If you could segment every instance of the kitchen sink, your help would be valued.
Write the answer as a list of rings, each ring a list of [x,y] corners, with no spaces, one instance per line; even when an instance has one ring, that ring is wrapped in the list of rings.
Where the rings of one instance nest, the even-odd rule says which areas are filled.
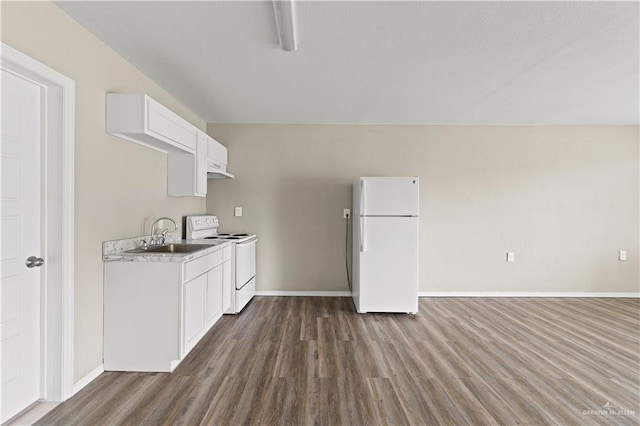
[[[141,248],[132,250],[126,251],[126,253],[133,253],[137,254],[152,253],[179,253],[183,254],[188,253],[192,253],[204,249],[211,247],[211,245],[203,244],[188,244],[172,243],[163,245],[150,247],[146,250]]]

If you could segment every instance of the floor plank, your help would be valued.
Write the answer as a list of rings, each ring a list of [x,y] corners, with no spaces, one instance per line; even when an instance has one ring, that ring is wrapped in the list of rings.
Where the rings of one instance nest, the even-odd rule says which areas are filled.
[[[307,297],[256,297],[239,316],[224,316],[173,373],[104,373],[71,399],[53,408],[37,424],[104,424],[303,425],[564,424],[640,424],[640,303],[639,299],[422,298],[418,316],[386,314],[357,315],[349,298]]]

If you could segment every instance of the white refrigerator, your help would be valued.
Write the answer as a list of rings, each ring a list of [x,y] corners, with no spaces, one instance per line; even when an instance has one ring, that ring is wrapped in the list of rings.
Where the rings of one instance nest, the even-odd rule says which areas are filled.
[[[418,273],[419,177],[361,177],[353,183],[353,275],[352,296],[358,313],[377,312],[402,313],[418,313]]]

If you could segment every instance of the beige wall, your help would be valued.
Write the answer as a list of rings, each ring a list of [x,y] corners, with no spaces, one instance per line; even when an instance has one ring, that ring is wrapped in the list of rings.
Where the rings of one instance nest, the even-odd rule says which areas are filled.
[[[347,290],[344,262],[345,226],[341,211],[351,205],[351,183],[359,176],[394,175],[419,175],[421,179],[420,280],[421,292],[639,292],[638,236],[639,232],[639,129],[634,127],[376,126],[318,125],[208,125],[208,133],[229,147],[230,171],[237,176],[234,180],[210,181],[206,211],[217,214],[227,230],[255,231],[259,235],[258,290]],[[244,206],[244,217],[233,218],[233,206]],[[628,262],[617,261],[618,249],[628,250]],[[505,263],[506,251],[516,252],[516,263]]]
[[[144,221],[166,215],[178,219],[184,214],[202,212],[205,207],[205,200],[196,198],[171,198],[166,196],[166,155],[118,138],[105,134],[105,93],[111,91],[147,93],[203,130],[206,124],[121,57],[51,3],[2,2],[2,41],[76,81],[76,130],[75,251],[75,380],[80,379],[102,363],[103,300],[101,246],[101,241],[141,235]]]

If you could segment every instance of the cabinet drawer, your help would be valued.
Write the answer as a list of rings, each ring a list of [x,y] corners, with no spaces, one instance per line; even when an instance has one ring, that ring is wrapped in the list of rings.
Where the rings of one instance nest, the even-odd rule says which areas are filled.
[[[224,261],[232,259],[231,258],[231,253],[232,247],[230,246],[223,248],[223,259]]]
[[[206,272],[219,264],[223,262],[223,253],[222,249],[217,251],[185,263],[183,266],[183,282],[189,281],[194,278]]]
[[[149,130],[156,133],[161,136],[183,146],[190,150],[195,151],[196,147],[196,128],[168,109],[153,100],[148,98],[147,113],[147,125]]]

